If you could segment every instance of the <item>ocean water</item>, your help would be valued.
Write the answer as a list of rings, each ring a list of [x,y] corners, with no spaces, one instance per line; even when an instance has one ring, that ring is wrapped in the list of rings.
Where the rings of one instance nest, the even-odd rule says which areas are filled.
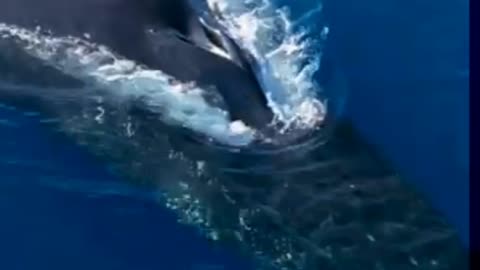
[[[135,67],[134,63],[113,54],[106,49],[95,51],[88,41],[44,37],[41,33],[0,24],[0,32],[10,47],[12,39],[26,46],[28,55],[102,90],[93,92],[95,99],[60,99],[46,92],[58,93],[55,82],[49,81],[20,64],[19,76],[2,76],[2,90],[32,92],[32,86],[41,81],[43,101],[52,102],[54,117],[40,113],[26,104],[16,106],[0,102],[0,269],[170,269],[174,270],[205,269],[284,269],[299,270],[334,269],[465,269],[466,257],[456,231],[380,154],[362,140],[343,117],[349,93],[343,72],[337,69],[325,48],[331,30],[322,2],[208,0],[206,4],[217,5],[223,16],[223,25],[233,37],[255,56],[261,64],[257,71],[279,121],[288,127],[277,148],[238,150],[238,146],[250,142],[253,131],[239,123],[230,123],[224,113],[208,106],[197,92],[178,97],[163,73]],[[393,8],[371,1],[361,7],[380,13]],[[120,106],[133,97],[144,100],[140,108]],[[178,128],[178,124],[206,136],[198,138]],[[221,142],[222,146],[203,139],[209,136]],[[112,89],[116,90],[115,102],[110,104]],[[0,71],[10,73],[8,65]],[[158,110],[162,112],[162,122],[158,116]],[[22,58],[13,62],[29,61]]]
[[[1,167],[0,196],[1,200],[0,253],[2,269],[181,269],[253,269],[247,259],[232,252],[213,247],[192,228],[179,226],[175,215],[159,206],[150,192],[119,184],[121,181],[110,173],[87,153],[60,135],[50,132],[34,117],[23,112],[2,107],[0,131],[2,141],[0,149]]]

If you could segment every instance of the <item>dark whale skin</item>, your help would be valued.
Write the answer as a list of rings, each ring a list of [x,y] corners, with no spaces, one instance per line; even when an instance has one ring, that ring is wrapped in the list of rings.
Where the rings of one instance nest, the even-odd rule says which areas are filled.
[[[217,55],[205,49],[211,42],[194,9],[190,7],[187,1],[169,0],[142,0],[138,1],[120,0],[88,0],[74,1],[52,0],[0,0],[0,22],[15,25],[29,29],[41,28],[57,36],[67,36],[84,37],[86,33],[93,42],[107,46],[115,52],[127,58],[131,59],[152,69],[158,69],[184,82],[194,81],[202,88],[218,92],[224,101],[232,120],[241,120],[251,127],[262,129],[268,125],[273,118],[273,114],[267,105],[267,101],[250,67]],[[237,55],[239,51],[229,51],[228,46],[225,52]]]

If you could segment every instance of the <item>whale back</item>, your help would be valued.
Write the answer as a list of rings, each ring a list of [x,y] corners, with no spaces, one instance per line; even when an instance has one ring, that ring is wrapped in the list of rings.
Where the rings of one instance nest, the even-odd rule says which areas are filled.
[[[196,11],[184,0],[141,0],[137,1],[121,0],[90,0],[76,1],[54,0],[0,0],[0,22],[30,29],[40,28],[57,36],[66,36],[87,37],[95,43],[105,45],[119,55],[152,69],[157,69],[183,82],[195,82],[201,87],[220,94],[233,120],[241,120],[253,128],[261,129],[268,125],[273,118],[273,112],[269,109],[266,98],[255,76],[244,63],[223,57],[208,50],[215,42],[208,34],[208,30],[202,24]],[[223,47],[224,53],[242,53]]]

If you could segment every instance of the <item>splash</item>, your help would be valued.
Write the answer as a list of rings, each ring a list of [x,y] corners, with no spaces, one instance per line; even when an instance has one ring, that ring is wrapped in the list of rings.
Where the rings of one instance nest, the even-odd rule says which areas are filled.
[[[254,138],[255,132],[240,121],[230,122],[228,112],[211,106],[204,99],[204,91],[193,84],[174,83],[173,78],[158,70],[147,69],[136,63],[116,55],[106,47],[90,42],[87,37],[83,39],[72,37],[55,37],[39,28],[33,31],[15,26],[0,23],[0,38],[5,39],[12,39],[24,49],[30,55],[67,74],[90,84],[95,88],[102,89],[108,94],[124,101],[128,101],[133,99],[142,100],[149,109],[160,114],[164,122],[185,127],[209,136],[222,143],[238,146],[248,145]]]
[[[294,21],[290,18],[288,7],[278,8],[269,0],[254,1],[250,0],[243,1],[225,0],[206,0],[208,6],[230,35],[246,50],[251,53],[259,64],[257,74],[262,85],[266,92],[270,107],[274,110],[277,120],[284,124],[284,130],[301,128],[310,129],[315,127],[324,120],[327,110],[326,101],[319,98],[322,89],[315,81],[315,73],[319,70],[321,57],[322,45],[328,33],[328,28],[324,27],[320,32],[320,37],[313,37],[307,28],[301,27],[301,23],[322,10],[321,6],[315,7]]]

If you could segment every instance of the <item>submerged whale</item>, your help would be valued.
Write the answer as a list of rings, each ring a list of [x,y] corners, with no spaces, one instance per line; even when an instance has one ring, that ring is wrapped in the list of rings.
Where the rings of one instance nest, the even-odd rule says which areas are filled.
[[[202,88],[219,94],[232,120],[241,120],[252,128],[262,129],[272,121],[273,115],[252,69],[252,58],[244,51],[225,33],[202,20],[199,13],[186,0],[142,0],[138,1],[116,0],[94,0],[72,1],[46,0],[0,0],[0,22],[30,29],[41,29],[55,36],[85,37],[97,44],[105,45],[116,53],[144,65],[150,69],[157,69],[184,83],[193,82]]]

